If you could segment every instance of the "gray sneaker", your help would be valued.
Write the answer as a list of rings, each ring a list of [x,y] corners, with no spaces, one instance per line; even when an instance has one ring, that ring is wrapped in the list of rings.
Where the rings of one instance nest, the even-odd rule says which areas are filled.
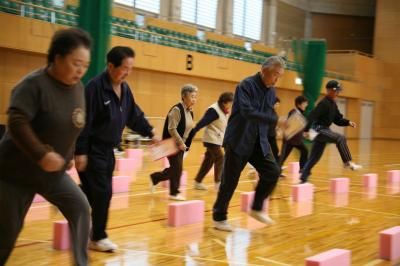
[[[208,190],[207,186],[202,183],[200,183],[196,181],[194,183],[194,189],[199,190]]]
[[[118,249],[118,246],[112,242],[107,238],[102,239],[97,241],[90,241],[89,244],[89,249],[98,251],[103,252],[113,252]]]
[[[249,214],[251,217],[259,221],[260,222],[265,223],[263,224],[272,225],[276,223],[263,211],[259,211],[251,210],[251,212]]]
[[[234,229],[226,220],[222,221],[214,221],[214,228],[221,231],[231,232],[235,230]]]

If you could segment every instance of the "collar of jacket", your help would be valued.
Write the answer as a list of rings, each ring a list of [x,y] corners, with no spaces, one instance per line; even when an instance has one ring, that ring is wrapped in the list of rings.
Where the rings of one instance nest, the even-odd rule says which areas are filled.
[[[114,91],[112,85],[110,76],[107,70],[107,68],[102,74],[102,79],[103,87],[105,90]],[[127,86],[126,82],[122,82],[121,85],[121,92],[122,94],[125,90],[125,89]]]
[[[269,87],[265,85],[262,79],[260,71],[259,73],[258,71],[254,77],[257,83],[259,84],[261,88],[268,90],[272,88],[274,86],[269,86]]]

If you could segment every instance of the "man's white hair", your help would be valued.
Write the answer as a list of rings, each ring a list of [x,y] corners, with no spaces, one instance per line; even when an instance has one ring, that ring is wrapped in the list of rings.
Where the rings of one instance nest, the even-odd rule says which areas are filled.
[[[182,98],[189,94],[193,92],[198,92],[198,90],[197,86],[190,84],[186,84],[182,86],[181,91],[181,96]]]
[[[278,66],[284,68],[286,67],[286,63],[284,59],[282,57],[278,56],[271,56],[267,58],[266,59],[262,65],[262,69],[274,67]]]

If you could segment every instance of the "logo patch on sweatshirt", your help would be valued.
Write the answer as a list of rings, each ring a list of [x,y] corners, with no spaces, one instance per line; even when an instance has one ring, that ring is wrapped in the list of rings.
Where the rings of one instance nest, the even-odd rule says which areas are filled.
[[[81,108],[75,108],[72,114],[72,121],[74,125],[78,128],[83,128],[85,124],[85,113],[83,109]]]

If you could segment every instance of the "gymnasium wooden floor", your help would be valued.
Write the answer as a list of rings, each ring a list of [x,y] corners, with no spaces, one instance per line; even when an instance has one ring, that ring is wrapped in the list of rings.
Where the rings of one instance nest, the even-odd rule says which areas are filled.
[[[334,145],[329,145],[321,161],[315,168],[311,181],[316,187],[314,203],[308,204],[299,204],[291,201],[290,194],[292,179],[288,177],[280,181],[270,202],[269,213],[278,224],[271,226],[264,226],[241,212],[239,200],[240,192],[251,191],[253,178],[246,175],[250,168],[245,169],[229,209],[229,221],[238,229],[234,232],[229,233],[213,230],[211,220],[211,210],[216,194],[211,175],[205,178],[209,191],[197,191],[192,188],[192,181],[199,167],[200,157],[204,150],[200,142],[196,142],[184,162],[184,169],[189,172],[188,183],[185,192],[188,199],[201,199],[206,201],[205,223],[175,228],[167,226],[166,214],[168,201],[166,190],[159,187],[155,194],[149,194],[148,176],[150,172],[161,169],[161,163],[145,161],[142,169],[137,172],[129,193],[114,194],[108,228],[109,237],[121,248],[115,253],[89,252],[91,265],[304,265],[305,258],[333,248],[349,249],[352,253],[352,265],[390,265],[392,263],[378,259],[378,232],[384,229],[400,225],[400,187],[386,187],[386,171],[400,168],[400,141],[367,141],[350,140],[349,145],[355,161],[365,165],[359,173],[343,169],[341,161]],[[52,222],[63,218],[57,209],[46,203],[37,203],[32,206],[8,265],[70,265],[71,259],[69,252],[53,250],[51,246],[52,232]],[[336,177],[351,177],[350,193],[346,196],[335,197],[328,192],[329,179]],[[375,191],[364,191],[362,184],[362,173],[374,172],[379,174],[379,184]],[[294,151],[287,162],[297,161],[297,155]]]

